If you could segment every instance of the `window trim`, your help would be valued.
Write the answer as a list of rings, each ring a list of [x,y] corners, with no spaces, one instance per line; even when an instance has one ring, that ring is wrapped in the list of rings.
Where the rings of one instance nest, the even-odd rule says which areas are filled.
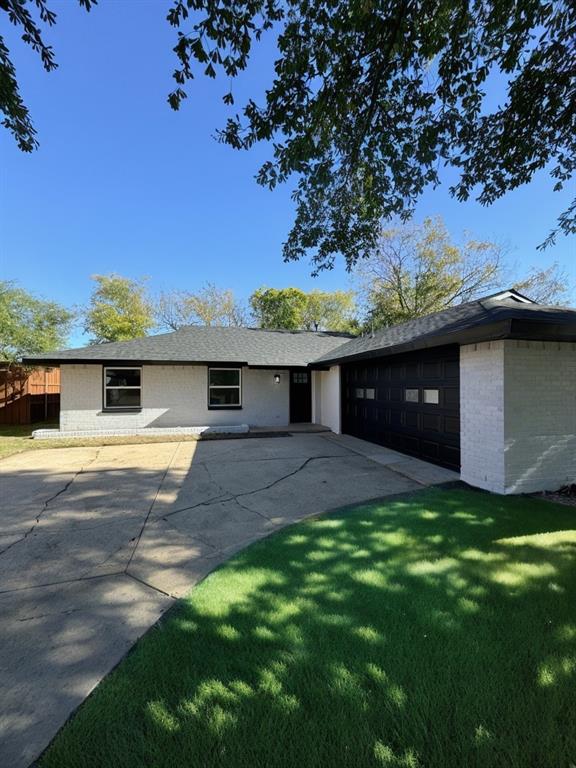
[[[242,366],[209,366],[207,369],[207,406],[208,410],[242,410],[242,405],[243,390],[242,381]],[[239,404],[225,404],[219,405],[210,403],[210,395],[211,389],[227,389],[238,390],[239,400]],[[239,385],[211,385],[210,380],[210,375],[212,371],[231,371],[238,371],[239,377]]]
[[[114,365],[103,365],[102,386],[102,410],[105,412],[138,412],[142,410],[143,378],[143,366],[135,365],[128,366]],[[122,387],[107,386],[106,382],[107,370],[138,370],[140,374],[140,386],[134,386],[130,385]],[[137,406],[130,406],[122,405],[116,406],[107,404],[107,391],[111,389],[119,389],[140,390],[140,404]]]

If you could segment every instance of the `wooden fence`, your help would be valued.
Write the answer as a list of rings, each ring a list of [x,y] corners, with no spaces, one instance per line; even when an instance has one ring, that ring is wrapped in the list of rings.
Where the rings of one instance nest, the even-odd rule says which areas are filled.
[[[17,367],[2,367],[0,371],[0,424],[14,425],[57,420],[59,415],[60,407],[60,368],[43,368],[29,369]]]

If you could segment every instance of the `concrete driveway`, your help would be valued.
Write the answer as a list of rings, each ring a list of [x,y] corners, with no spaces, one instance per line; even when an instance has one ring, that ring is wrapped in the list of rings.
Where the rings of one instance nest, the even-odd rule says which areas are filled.
[[[292,522],[349,503],[421,488],[425,484],[452,479],[452,474],[352,438],[318,434],[302,434],[285,437],[47,450],[20,454],[0,462],[0,766],[27,766],[39,755],[70,714],[139,637],[189,588],[234,552]]]

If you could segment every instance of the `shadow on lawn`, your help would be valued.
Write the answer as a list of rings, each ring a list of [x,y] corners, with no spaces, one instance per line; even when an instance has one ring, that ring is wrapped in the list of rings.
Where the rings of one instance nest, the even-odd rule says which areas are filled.
[[[576,614],[576,511],[523,498],[506,499],[464,490],[432,490],[376,504],[358,506],[292,528],[248,549],[213,574],[139,643],[131,654],[82,707],[45,756],[42,766],[234,766],[420,766],[446,768],[453,766],[567,766],[576,760]]]

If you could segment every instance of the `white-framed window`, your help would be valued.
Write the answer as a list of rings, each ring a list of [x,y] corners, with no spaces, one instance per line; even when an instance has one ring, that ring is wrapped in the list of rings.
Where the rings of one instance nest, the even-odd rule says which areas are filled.
[[[242,403],[241,396],[241,368],[233,368],[216,367],[208,369],[208,408],[240,408]]]
[[[415,388],[404,389],[404,398],[405,402],[409,402],[418,403],[419,401],[419,389]]]
[[[112,366],[103,368],[103,395],[104,409],[108,410],[119,409],[141,408],[142,402],[142,367],[133,367]]]
[[[439,404],[439,389],[424,389],[423,396],[424,403],[431,404]]]

